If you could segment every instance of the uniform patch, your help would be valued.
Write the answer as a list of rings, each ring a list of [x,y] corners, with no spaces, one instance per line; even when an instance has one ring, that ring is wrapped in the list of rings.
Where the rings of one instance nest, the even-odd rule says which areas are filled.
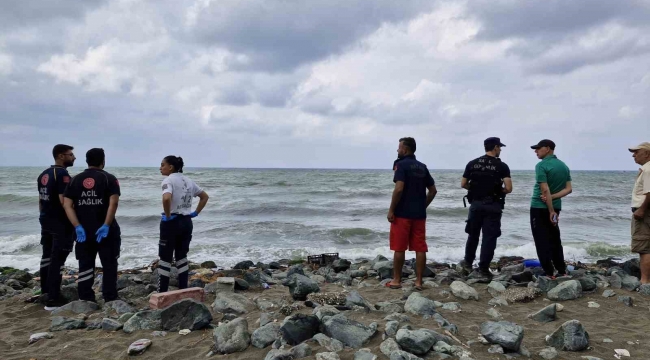
[[[45,186],[47,185],[49,180],[49,176],[48,174],[44,174],[41,179],[41,183],[44,187]]]
[[[95,180],[92,178],[85,178],[87,179],[83,180],[83,184],[84,188],[88,189],[92,189],[95,185]]]
[[[168,185],[167,184],[163,184],[165,185],[162,185],[162,190],[164,190],[168,189]]]
[[[69,183],[70,181],[70,177],[68,176],[64,176],[63,179],[63,183]]]

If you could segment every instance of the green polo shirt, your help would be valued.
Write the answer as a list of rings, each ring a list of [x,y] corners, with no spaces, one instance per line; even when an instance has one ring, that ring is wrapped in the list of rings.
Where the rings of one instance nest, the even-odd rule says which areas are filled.
[[[546,209],[547,205],[540,199],[541,193],[540,183],[547,183],[552,195],[562,190],[566,187],[566,182],[571,181],[570,171],[566,164],[560,160],[554,155],[549,155],[543,159],[536,165],[535,172],[535,177],[536,181],[532,197],[531,206],[533,208],[541,208]],[[561,199],[555,199],[553,202],[553,206],[555,210],[561,210]]]

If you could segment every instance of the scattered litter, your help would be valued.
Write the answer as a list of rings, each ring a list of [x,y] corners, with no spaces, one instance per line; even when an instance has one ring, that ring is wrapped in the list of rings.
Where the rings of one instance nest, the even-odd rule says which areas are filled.
[[[630,354],[628,350],[624,349],[615,349],[615,355],[614,355],[617,359],[621,359],[621,357],[630,357]]]
[[[187,329],[183,329],[179,331],[179,334],[182,335],[187,335],[191,333],[191,330]]]

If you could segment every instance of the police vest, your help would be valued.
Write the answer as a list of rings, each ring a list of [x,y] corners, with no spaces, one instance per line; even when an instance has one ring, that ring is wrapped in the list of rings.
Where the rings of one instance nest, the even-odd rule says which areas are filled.
[[[468,179],[470,188],[468,194],[468,199],[470,202],[474,200],[481,200],[492,199],[495,201],[501,201],[503,197],[502,186],[503,175],[500,173],[501,161],[499,158],[488,156],[483,156],[476,159],[472,162],[470,175]]]

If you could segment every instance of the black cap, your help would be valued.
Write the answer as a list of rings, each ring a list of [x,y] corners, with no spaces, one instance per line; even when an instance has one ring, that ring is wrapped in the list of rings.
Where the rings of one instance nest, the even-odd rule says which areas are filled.
[[[554,150],[556,145],[555,144],[553,141],[546,139],[542,139],[538,144],[531,146],[531,149],[537,149],[543,147],[548,147],[552,150]]]
[[[505,147],[506,145],[502,143],[501,144],[500,138],[496,137],[490,137],[484,140],[484,146],[493,145],[497,145],[501,147]]]

